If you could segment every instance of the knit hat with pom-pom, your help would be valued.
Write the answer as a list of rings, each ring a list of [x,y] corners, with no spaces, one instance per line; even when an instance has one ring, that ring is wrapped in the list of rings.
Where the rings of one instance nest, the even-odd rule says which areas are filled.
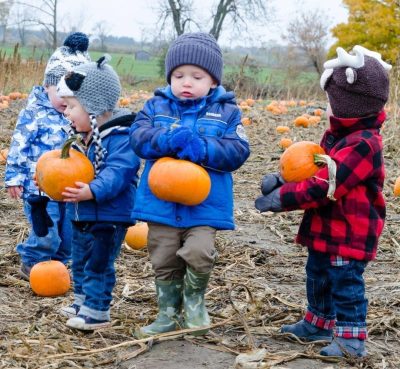
[[[62,76],[75,67],[91,61],[90,57],[87,51],[89,44],[89,37],[85,34],[80,32],[76,32],[69,35],[65,40],[62,46],[56,49],[49,59],[45,71],[43,84],[46,86],[56,86],[60,80]]]

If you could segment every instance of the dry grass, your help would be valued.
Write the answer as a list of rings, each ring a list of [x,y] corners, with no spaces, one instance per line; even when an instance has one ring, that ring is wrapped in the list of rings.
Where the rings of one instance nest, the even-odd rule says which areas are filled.
[[[13,91],[25,92],[29,92],[32,86],[42,82],[46,63],[43,59],[43,57],[38,60],[31,58],[24,60],[21,57],[18,50],[18,43],[14,49],[13,55],[7,57],[5,53],[0,53],[0,90],[1,94],[8,94]]]
[[[238,228],[235,232],[220,232],[217,239],[219,258],[212,276],[207,295],[207,302],[214,326],[207,336],[198,339],[184,334],[185,339],[210,348],[239,354],[255,347],[267,349],[263,360],[265,369],[286,362],[301,363],[302,358],[313,358],[321,367],[368,368],[400,368],[400,290],[399,286],[400,250],[400,200],[392,197],[392,189],[395,177],[400,174],[398,167],[399,153],[398,143],[399,128],[392,116],[383,129],[387,175],[384,192],[387,203],[387,222],[380,242],[378,258],[368,268],[365,276],[369,301],[368,325],[370,335],[368,343],[369,359],[357,362],[349,360],[338,363],[321,363],[318,354],[321,345],[292,341],[277,331],[282,324],[295,322],[302,316],[305,306],[304,270],[306,251],[292,242],[302,215],[300,211],[276,214],[259,214],[253,207],[253,202],[259,191],[259,180],[265,173],[277,170],[277,162],[281,153],[274,127],[287,123],[290,127],[294,117],[304,112],[306,108],[292,108],[286,116],[274,116],[261,109],[265,103],[258,103],[248,114],[254,123],[246,128],[250,138],[252,153],[245,165],[235,173],[235,216]],[[25,237],[27,230],[20,204],[7,199],[3,191],[0,198],[0,319],[0,368],[128,368],[134,357],[150,349],[152,344],[172,337],[159,337],[151,342],[133,340],[132,333],[135,327],[149,322],[156,316],[156,307],[152,271],[146,251],[133,251],[123,248],[117,264],[118,279],[112,309],[112,328],[87,334],[68,329],[63,318],[57,315],[57,308],[72,301],[72,293],[60,298],[39,298],[32,293],[28,283],[17,278],[19,262],[15,249],[16,243]],[[293,127],[288,136],[297,141],[305,139],[318,142],[327,123],[323,121],[317,126],[309,129]],[[0,113],[3,131],[0,140],[2,146],[8,144],[18,107]],[[140,108],[144,101],[138,101],[134,109]]]

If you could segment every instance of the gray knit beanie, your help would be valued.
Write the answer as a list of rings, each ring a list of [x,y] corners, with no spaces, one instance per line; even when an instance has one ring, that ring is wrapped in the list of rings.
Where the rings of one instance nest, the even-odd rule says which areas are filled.
[[[86,34],[80,32],[76,32],[69,35],[64,41],[63,46],[56,49],[49,59],[45,69],[43,85],[56,86],[60,80],[62,76],[75,67],[81,64],[86,63],[91,61],[90,57],[87,51],[89,44],[89,40]]]
[[[168,50],[165,61],[165,70],[167,82],[170,84],[171,80],[171,74],[174,69],[182,65],[195,65],[205,70],[215,79],[218,84],[221,84],[223,69],[223,60],[221,50],[216,40],[212,35],[206,33],[198,32],[196,33],[188,33],[180,36],[174,41],[173,41]]]
[[[57,94],[61,97],[76,97],[77,99],[85,109],[87,113],[92,114],[96,117],[106,112],[113,111],[119,98],[121,91],[121,86],[119,78],[117,74],[107,62],[112,58],[108,55],[105,55],[96,62],[87,63],[74,68],[71,72],[67,73],[60,81],[57,86]]]
[[[349,54],[342,48],[337,48],[338,58],[327,61],[324,65],[325,70],[321,77],[321,86],[327,93],[332,112],[335,117],[342,118],[357,118],[377,114],[383,109],[389,95],[389,77],[388,72],[392,67],[382,60],[380,54],[357,45],[352,50],[353,54]]]

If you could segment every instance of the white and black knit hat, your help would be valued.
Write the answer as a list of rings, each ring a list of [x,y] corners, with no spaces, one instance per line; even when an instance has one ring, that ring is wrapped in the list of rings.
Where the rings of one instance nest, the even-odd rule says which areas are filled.
[[[165,70],[167,82],[170,83],[173,70],[182,65],[195,65],[207,71],[215,80],[219,85],[221,82],[223,71],[223,60],[221,50],[215,38],[207,33],[197,32],[195,33],[191,33],[183,34],[173,41],[168,50],[165,61]]]
[[[119,78],[117,74],[111,66],[106,63],[112,58],[108,55],[105,55],[96,62],[87,63],[74,68],[71,72],[67,73],[60,81],[57,86],[57,94],[61,97],[75,97],[85,109],[87,113],[91,114],[97,117],[103,113],[113,111],[119,98],[121,91],[121,86]]]
[[[80,32],[76,32],[69,35],[65,40],[62,46],[56,49],[49,59],[45,71],[43,85],[56,86],[60,80],[62,76],[75,67],[91,61],[90,57],[87,51],[89,44],[89,40],[86,34]]]

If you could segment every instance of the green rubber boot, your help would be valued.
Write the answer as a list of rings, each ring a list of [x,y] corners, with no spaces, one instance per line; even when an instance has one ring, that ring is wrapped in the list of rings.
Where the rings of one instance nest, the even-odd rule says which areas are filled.
[[[159,310],[156,320],[149,325],[137,329],[134,334],[139,339],[176,330],[181,328],[181,314],[182,298],[183,280],[170,280],[168,281],[156,279],[155,283]]]
[[[205,327],[210,325],[210,319],[205,304],[205,293],[211,273],[199,273],[194,271],[188,267],[184,279],[183,299],[184,321],[184,326],[191,329]],[[207,333],[209,329],[199,329],[198,331],[191,333],[193,336],[203,335]]]

